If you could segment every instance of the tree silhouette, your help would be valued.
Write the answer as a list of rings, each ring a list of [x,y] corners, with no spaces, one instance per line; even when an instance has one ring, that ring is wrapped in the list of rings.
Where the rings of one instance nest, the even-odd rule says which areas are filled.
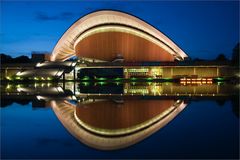
[[[220,53],[216,58],[217,61],[226,61],[227,60],[226,56],[222,53]]]
[[[31,59],[30,59],[26,56],[21,56],[14,58],[11,57],[11,56],[4,54],[0,54],[1,64],[8,63],[31,63]]]
[[[232,61],[235,65],[239,65],[239,53],[240,55],[239,51],[240,45],[238,42],[234,48],[233,47],[232,57]]]

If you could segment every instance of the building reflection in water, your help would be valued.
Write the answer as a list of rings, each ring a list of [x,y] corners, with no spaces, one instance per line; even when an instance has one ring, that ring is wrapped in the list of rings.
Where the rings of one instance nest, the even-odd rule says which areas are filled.
[[[183,100],[148,100],[140,99],[108,100],[95,100],[91,99],[74,105],[65,100],[61,101],[51,101],[52,108],[58,118],[69,132],[80,141],[87,145],[97,149],[106,150],[120,149],[134,144],[149,136],[163,127],[182,111],[186,105]]]
[[[3,107],[5,103],[17,101],[31,101],[33,106],[51,106],[55,114],[68,131],[81,142],[91,147],[102,150],[111,150],[118,149],[130,146],[146,138],[163,127],[177,116],[187,105],[188,101],[205,99],[206,100],[231,100],[234,102],[233,111],[239,114],[239,85],[231,84],[220,84],[216,83],[212,84],[195,84],[159,83],[154,82],[144,83],[135,82],[129,83],[115,83],[97,82],[98,83],[87,82],[77,83],[71,82],[53,84],[49,83],[21,84],[15,85],[11,84],[1,85],[1,106]]]

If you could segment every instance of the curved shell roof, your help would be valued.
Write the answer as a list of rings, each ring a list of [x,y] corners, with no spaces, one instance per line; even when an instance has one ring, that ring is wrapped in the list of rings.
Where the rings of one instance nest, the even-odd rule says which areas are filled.
[[[91,13],[81,18],[77,21],[65,32],[56,45],[52,53],[51,57],[51,61],[63,61],[71,57],[76,55],[75,47],[81,40],[93,34],[101,32],[115,31],[126,32],[137,36],[145,39],[152,42],[159,46],[165,50],[170,54],[174,56],[175,59],[182,60],[186,57],[188,57],[177,45],[157,29],[143,21],[133,16],[122,12],[105,10],[106,11],[99,11]],[[116,25],[114,26],[108,26],[110,25]]]
[[[85,128],[88,126],[82,126],[82,123],[77,119],[76,118],[75,114],[76,106],[73,105],[67,101],[51,101],[51,106],[54,112],[60,121],[69,132],[76,138],[83,143],[91,147],[102,150],[111,150],[123,148],[127,147],[136,143],[140,141],[149,136],[160,129],[164,126],[180,113],[186,106],[186,105],[188,105],[183,102],[179,103],[181,104],[176,105],[174,110],[169,110],[164,117],[155,123],[147,124],[146,122],[147,127],[141,130],[139,130],[130,134],[124,134],[116,137],[106,136],[110,134],[110,132],[105,133],[105,135],[100,133],[97,131],[92,132],[93,130],[89,131],[89,129]]]

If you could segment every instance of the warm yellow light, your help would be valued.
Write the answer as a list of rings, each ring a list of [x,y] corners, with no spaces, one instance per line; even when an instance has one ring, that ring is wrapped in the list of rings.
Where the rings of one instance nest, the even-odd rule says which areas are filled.
[[[12,86],[8,84],[6,88],[6,89],[10,89],[11,87]]]

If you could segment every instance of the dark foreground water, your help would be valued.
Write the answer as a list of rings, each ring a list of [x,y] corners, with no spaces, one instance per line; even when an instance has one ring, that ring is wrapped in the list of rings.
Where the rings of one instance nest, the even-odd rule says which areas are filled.
[[[100,150],[93,147],[89,147],[70,134],[68,130],[61,123],[51,107],[32,107],[32,102],[23,104],[14,103],[7,105],[1,106],[1,158],[69,158],[144,158],[227,158],[239,158],[239,110],[233,107],[233,102],[229,100],[222,101],[210,100],[192,100],[187,102],[187,106],[172,120],[156,132],[135,144],[121,149],[106,151]]]

